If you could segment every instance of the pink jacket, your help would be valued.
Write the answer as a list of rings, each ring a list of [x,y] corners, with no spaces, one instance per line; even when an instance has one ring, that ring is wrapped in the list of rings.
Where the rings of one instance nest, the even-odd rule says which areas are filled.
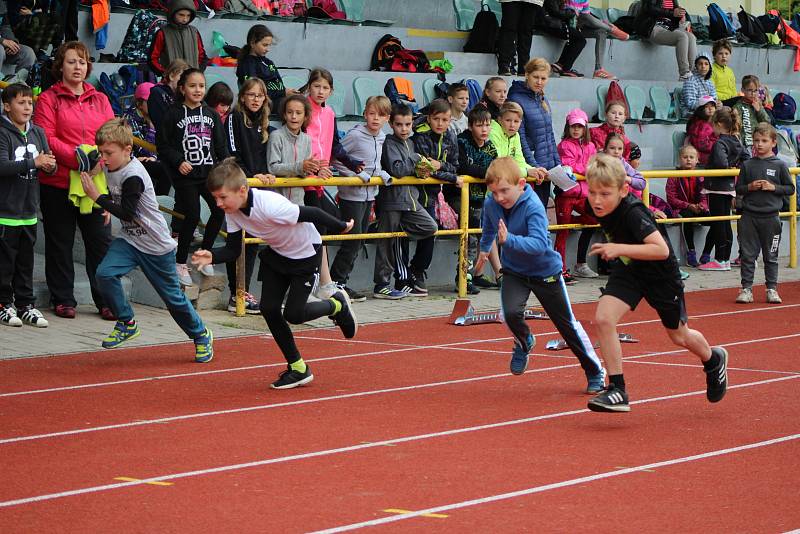
[[[624,127],[620,127],[616,130],[606,123],[603,123],[601,126],[590,128],[590,137],[597,150],[603,150],[605,147],[605,143],[608,136],[611,132],[619,133],[623,137],[624,147],[623,157],[627,161],[630,156],[630,139],[625,134]]]
[[[700,204],[703,211],[708,211],[707,195],[701,193],[703,186],[703,178],[699,177],[687,178],[669,178],[666,183],[665,190],[668,202],[671,208],[677,212],[679,212],[687,208],[689,204]],[[692,182],[694,186],[694,194],[690,194]]]
[[[39,174],[40,183],[64,189],[69,188],[69,170],[77,170],[78,165],[74,148],[82,144],[95,145],[95,133],[105,122],[114,117],[114,113],[106,95],[98,91],[90,84],[83,82],[84,92],[78,96],[73,93],[60,81],[41,94],[36,104],[33,122],[44,129],[49,144],[58,164],[57,171],[53,175]]]
[[[312,159],[325,160],[330,164],[333,143],[335,118],[335,112],[328,106],[323,107],[316,103],[313,99],[309,98],[312,110],[311,119],[305,131],[311,139]],[[322,186],[307,186],[304,190],[315,190],[320,194],[322,190]]]
[[[570,138],[564,138],[557,147],[559,156],[563,165],[570,166],[576,174],[585,175],[587,165],[589,158],[597,152],[595,145],[591,141],[586,143],[581,140]],[[580,181],[578,186],[560,194],[567,197],[588,197],[588,184],[584,181]]]
[[[692,118],[687,126],[687,137],[688,141],[698,152],[698,160],[701,165],[706,165],[708,161],[712,148],[718,137],[714,133],[713,128],[709,122],[705,120]]]

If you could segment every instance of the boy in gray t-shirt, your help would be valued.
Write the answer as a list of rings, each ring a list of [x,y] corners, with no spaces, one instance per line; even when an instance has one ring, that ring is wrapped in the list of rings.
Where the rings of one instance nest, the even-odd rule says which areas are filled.
[[[106,166],[105,171],[109,195],[100,195],[89,173],[81,172],[81,179],[86,195],[107,211],[107,221],[112,214],[120,219],[122,226],[121,236],[114,240],[96,272],[97,286],[111,307],[117,319],[114,329],[102,342],[103,348],[113,348],[139,335],[140,331],[134,317],[134,313],[123,291],[121,278],[138,266],[161,297],[174,320],[195,343],[195,362],[208,363],[213,357],[213,337],[181,289],[175,266],[176,243],[170,236],[170,230],[159,210],[151,178],[139,160],[131,158],[133,139],[131,128],[121,119],[111,119],[98,130],[95,140]]]

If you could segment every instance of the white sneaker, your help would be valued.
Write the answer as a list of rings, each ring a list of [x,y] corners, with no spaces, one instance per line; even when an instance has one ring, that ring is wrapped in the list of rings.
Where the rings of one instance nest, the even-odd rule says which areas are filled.
[[[778,304],[782,303],[782,300],[778,293],[776,289],[772,288],[768,288],[766,291],[766,303]]]
[[[205,276],[209,277],[215,275],[215,271],[213,265],[211,264],[206,264],[208,265],[204,265],[198,269],[199,272]]]
[[[22,320],[18,317],[15,309],[11,306],[7,306],[0,305],[0,324],[8,326],[17,327],[21,327],[23,324]]]
[[[21,309],[21,318],[24,323],[39,328],[45,328],[49,326],[49,322],[44,317],[42,313],[32,305],[30,305]]]
[[[599,275],[591,269],[588,264],[576,264],[572,272],[573,276],[584,278],[597,278]]]
[[[736,303],[753,303],[753,294],[751,288],[747,287],[748,288],[742,288],[739,294],[736,299]]]
[[[323,285],[319,285],[314,295],[321,300],[325,300],[329,299],[338,291],[343,290],[335,282],[331,282]]]
[[[180,283],[185,286],[193,286],[194,283],[190,275],[190,270],[187,264],[176,263],[176,270]]]

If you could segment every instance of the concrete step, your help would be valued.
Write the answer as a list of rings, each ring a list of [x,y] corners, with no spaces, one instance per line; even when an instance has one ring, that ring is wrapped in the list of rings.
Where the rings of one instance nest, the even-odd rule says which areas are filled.
[[[45,269],[45,259],[44,254],[36,252],[34,259],[34,292],[37,304],[43,310],[49,309],[50,305],[50,292],[46,284]],[[85,267],[82,263],[74,262],[75,277],[74,288],[74,295],[78,305],[90,304],[94,304],[92,297],[88,276],[86,272]],[[123,287],[127,295],[131,293],[132,282],[127,278],[123,278]],[[38,233],[38,241],[43,241],[43,233]]]

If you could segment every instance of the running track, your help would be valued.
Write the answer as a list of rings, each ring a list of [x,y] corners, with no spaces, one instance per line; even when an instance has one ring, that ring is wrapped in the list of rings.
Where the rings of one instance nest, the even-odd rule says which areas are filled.
[[[260,336],[218,341],[213,364],[192,365],[189,343],[0,362],[0,532],[333,532],[370,527],[403,532],[525,531],[702,532],[783,532],[800,528],[800,374],[799,283],[781,285],[785,305],[734,305],[735,289],[696,292],[687,297],[692,326],[704,332],[712,344],[726,344],[730,353],[730,392],[719,405],[706,403],[704,376],[697,361],[670,344],[652,310],[642,306],[621,330],[641,339],[639,344],[624,345],[626,380],[633,405],[631,414],[599,414],[586,411],[585,378],[569,351],[543,352],[544,341],[557,337],[550,322],[531,321],[538,343],[529,372],[519,377],[508,373],[510,336],[501,324],[455,327],[438,318],[362,327],[356,340],[343,340],[336,329],[302,331],[297,340],[317,379],[309,387],[280,392],[266,389],[283,366],[272,339]],[[592,337],[593,303],[574,307]]]

